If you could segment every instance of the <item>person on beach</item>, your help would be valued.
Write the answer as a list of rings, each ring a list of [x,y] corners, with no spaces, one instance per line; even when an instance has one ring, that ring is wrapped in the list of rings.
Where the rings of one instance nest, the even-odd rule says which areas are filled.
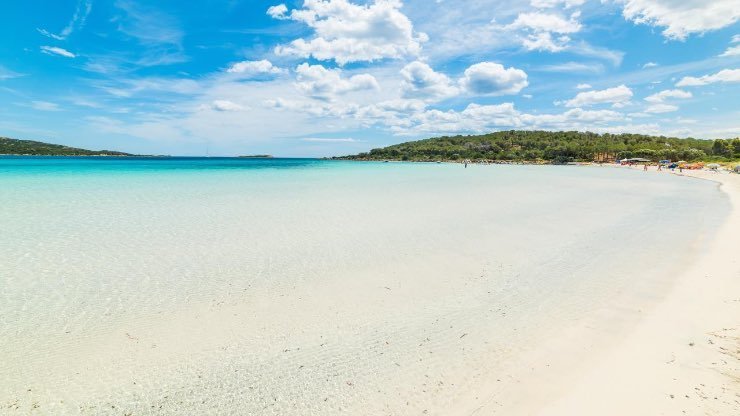
[[[658,164],[657,170],[660,171],[662,171],[662,165],[660,164]]]
[[[646,164],[644,164],[644,171],[648,171],[648,165]]]
[[[464,166],[466,169],[468,165],[468,161],[466,159],[464,162]]]

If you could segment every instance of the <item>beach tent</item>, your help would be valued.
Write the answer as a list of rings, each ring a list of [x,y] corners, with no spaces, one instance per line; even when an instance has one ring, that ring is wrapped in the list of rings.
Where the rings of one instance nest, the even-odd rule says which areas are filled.
[[[734,171],[739,174],[740,174],[740,165],[738,165],[734,167]]]
[[[711,170],[716,170],[720,168],[720,165],[716,163],[711,163],[705,166]]]

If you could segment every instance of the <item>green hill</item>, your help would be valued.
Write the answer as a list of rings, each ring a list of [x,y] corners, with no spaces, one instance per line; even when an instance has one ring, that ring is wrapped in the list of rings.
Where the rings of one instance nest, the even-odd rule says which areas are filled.
[[[130,154],[121,152],[105,150],[95,151],[29,140],[22,140],[0,137],[0,155],[34,155],[57,156],[133,156]]]
[[[740,139],[716,140],[707,140],[631,134],[599,134],[588,132],[578,132],[520,131],[512,130],[480,135],[441,137],[403,143],[373,150],[355,155],[337,157],[337,159],[364,160],[452,161],[465,159],[476,160],[553,163],[563,163],[573,161],[604,161],[624,158],[639,157],[655,160],[714,160],[718,161],[740,159]]]

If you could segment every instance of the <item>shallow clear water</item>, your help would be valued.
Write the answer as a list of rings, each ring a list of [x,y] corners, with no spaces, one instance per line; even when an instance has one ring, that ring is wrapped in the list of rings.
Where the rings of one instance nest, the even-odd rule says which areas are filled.
[[[711,182],[620,169],[542,166],[470,166],[441,164],[363,163],[302,159],[128,158],[42,158],[0,157],[0,410],[0,414],[329,414],[421,413],[444,414],[476,407],[463,399],[478,384],[507,374],[525,354],[576,322],[634,318],[634,312],[655,302],[729,212],[728,202]]]

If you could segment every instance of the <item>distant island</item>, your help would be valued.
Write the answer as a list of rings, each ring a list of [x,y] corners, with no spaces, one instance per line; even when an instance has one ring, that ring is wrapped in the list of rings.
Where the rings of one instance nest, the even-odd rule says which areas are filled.
[[[53,144],[29,140],[21,140],[4,137],[0,137],[0,155],[53,156],[135,156],[135,155],[123,152],[106,150],[102,150],[96,151]]]
[[[462,160],[529,163],[607,162],[619,159],[639,157],[655,161],[663,160],[708,161],[727,161],[740,159],[740,138],[711,140],[630,134],[602,134],[572,131],[564,132],[511,130],[481,135],[468,135],[446,136],[402,143],[354,155],[336,157],[332,159],[373,161],[382,160],[430,162],[435,161],[457,161]]]
[[[273,158],[273,156],[271,155],[241,155],[237,157],[240,158]]]

